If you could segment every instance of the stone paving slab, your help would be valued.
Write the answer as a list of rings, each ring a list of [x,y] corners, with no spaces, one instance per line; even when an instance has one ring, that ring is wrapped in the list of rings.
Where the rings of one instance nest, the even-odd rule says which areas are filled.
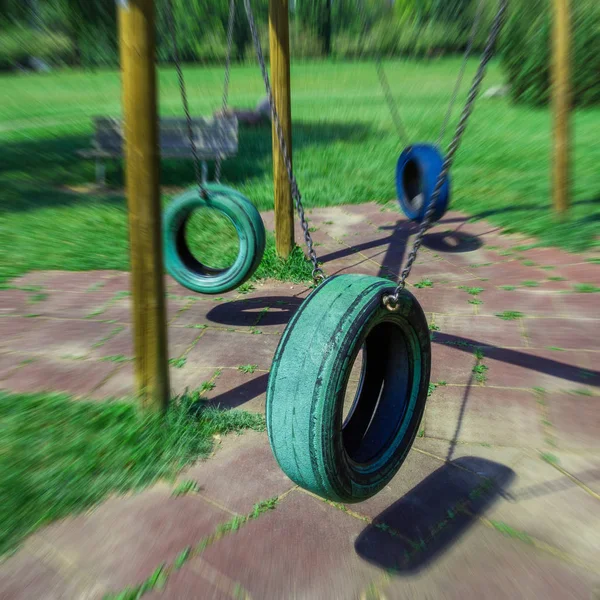
[[[306,494],[296,491],[285,498],[278,507],[261,518],[248,524],[233,536],[224,537],[219,544],[208,548],[202,558],[216,569],[239,582],[252,598],[267,600],[278,600],[282,598],[296,598],[320,600],[341,600],[351,598],[358,598],[366,583],[379,575],[378,569],[360,558],[354,551],[354,542],[364,527],[364,523]]]
[[[450,439],[473,443],[486,443],[509,446],[538,448],[543,445],[544,437],[540,412],[535,394],[531,391],[484,387],[476,385],[468,386],[438,388],[429,399],[425,415],[425,435],[433,438]]]
[[[232,514],[204,500],[198,495],[173,497],[167,487],[158,486],[133,496],[109,500],[90,513],[67,519],[50,526],[30,539],[34,545],[38,536],[43,544],[52,548],[59,557],[66,557],[77,569],[86,573],[108,592],[119,592],[122,588],[140,583],[152,574],[161,564],[172,562],[180,552],[212,533],[217,525],[230,519]]]
[[[296,486],[281,470],[272,455],[266,433],[249,432],[242,435],[229,435],[223,438],[213,460],[202,462],[182,473],[181,480],[196,480],[201,495],[238,514],[248,514],[255,504],[267,498],[279,496]]]
[[[600,577],[576,566],[565,563],[554,557],[537,553],[533,550],[496,534],[483,525],[478,524],[462,538],[432,566],[414,575],[393,575],[389,584],[381,586],[381,597],[387,600],[437,599],[444,600],[462,600],[466,598],[479,598],[483,600],[528,600],[540,598],[551,600],[592,600],[600,584]],[[387,546],[378,545],[377,554],[392,554],[398,546],[391,544]]]
[[[592,566],[600,565],[600,510],[599,506],[600,498],[595,498],[555,468],[536,457],[524,456],[513,468],[516,474],[514,482],[505,498],[501,498],[485,512],[485,517],[495,522],[502,522],[514,530],[524,532],[528,535]],[[572,474],[577,477],[577,471]]]
[[[88,395],[90,389],[99,386],[115,372],[116,368],[115,363],[105,362],[96,362],[92,363],[85,361],[61,360],[43,356],[29,363],[22,366],[0,381],[0,389],[6,389],[14,392],[25,393],[40,392],[50,390],[68,393],[78,397]]]
[[[165,485],[134,496],[114,498],[89,513],[58,522],[30,537],[21,552],[0,565],[0,598],[99,598],[137,583],[236,514],[246,514],[255,502],[280,495],[278,507],[224,536],[170,577],[164,590],[151,592],[146,598],[344,599],[497,598],[589,598],[600,590],[600,449],[597,433],[600,427],[600,317],[597,293],[576,293],[577,284],[600,285],[600,265],[556,249],[516,248],[531,241],[452,211],[427,234],[408,286],[422,305],[432,329],[432,389],[423,423],[403,468],[382,492],[367,502],[347,507],[335,507],[296,489],[275,463],[264,432],[223,437],[212,457],[188,469],[181,477],[198,481],[200,493],[174,499]],[[13,281],[13,289],[0,291],[0,388],[16,391],[61,390],[96,399],[135,396],[128,273],[116,271],[78,272],[31,272]],[[169,348],[171,388],[174,395],[211,383],[204,395],[217,406],[263,412],[270,362],[286,324],[310,291],[306,286],[277,282],[258,282],[245,294],[234,290],[217,298],[197,296],[166,276]],[[310,210],[309,217],[326,271],[398,276],[417,229],[397,212],[394,204],[369,204]],[[476,378],[472,368],[480,362],[488,369]],[[262,215],[268,228],[273,228],[273,212]],[[497,317],[513,310],[512,321]]]

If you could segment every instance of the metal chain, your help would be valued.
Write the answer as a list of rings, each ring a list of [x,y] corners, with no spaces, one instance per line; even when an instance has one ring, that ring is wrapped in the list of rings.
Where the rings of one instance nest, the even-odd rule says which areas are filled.
[[[466,69],[475,41],[483,15],[486,0],[479,0],[479,2],[472,26],[466,50],[465,51],[461,67],[441,129],[436,145],[440,147],[445,134],[460,90]]]
[[[476,37],[482,19],[485,0],[479,0],[479,4],[477,10],[471,30],[468,42],[464,55],[462,65],[458,75],[454,90],[436,143],[437,146],[441,145],[444,136],[457,98]],[[376,68],[380,83],[393,120],[401,142],[405,144],[408,137],[399,113],[398,105],[394,97],[379,54],[376,58]],[[359,5],[364,7],[364,0],[360,0]]]
[[[175,64],[178,77],[183,107],[186,118],[189,141],[193,158],[195,177],[196,181],[201,197],[206,199],[208,195],[203,183],[201,171],[201,162],[199,158],[193,132],[193,123],[189,107],[185,82],[179,53],[172,0],[167,0],[167,18],[170,31],[173,49]]]
[[[227,35],[227,49],[223,91],[222,102],[222,112],[224,117],[228,107],[231,59],[233,34],[235,19],[235,0],[230,0],[229,7],[229,11]],[[221,155],[217,159],[215,169],[215,179],[217,183],[220,183],[222,160]]]
[[[382,89],[398,134],[401,142],[405,142],[408,138],[403,122],[400,116],[397,103],[394,99],[392,91],[381,61],[379,55],[376,59],[376,69]]]
[[[317,285],[324,279],[325,275],[318,262],[303,205],[302,198],[293,170],[292,164],[285,140],[279,116],[277,112],[259,37],[251,6],[250,0],[243,0],[257,57],[260,67],[270,106],[273,122],[291,187],[291,191],[301,223],[309,256],[313,266],[312,276]]]
[[[425,234],[430,227],[438,198],[454,161],[455,156],[463,137],[483,80],[485,76],[488,64],[494,54],[495,45],[503,24],[509,0],[499,0],[499,7],[496,15],[476,74],[473,80],[469,94],[453,139],[450,144],[443,165],[422,223],[408,258],[406,265],[401,274],[400,281],[393,294],[384,296],[384,305],[391,310],[395,310],[399,302],[399,295],[404,288],[421,245]]]

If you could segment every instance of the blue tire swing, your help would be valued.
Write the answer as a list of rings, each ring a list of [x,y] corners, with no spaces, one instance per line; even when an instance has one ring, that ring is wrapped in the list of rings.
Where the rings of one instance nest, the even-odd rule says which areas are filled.
[[[249,0],[244,1],[256,53],[271,106],[273,121],[288,170],[292,191],[305,233],[316,286],[287,325],[275,353],[269,377],[266,400],[266,417],[269,442],[277,462],[289,478],[300,486],[328,500],[352,503],[361,502],[377,494],[397,473],[411,448],[425,409],[430,379],[431,343],[426,319],[417,299],[404,287],[425,233],[431,224],[436,203],[429,204],[398,286],[383,278],[356,274],[345,274],[325,279],[314,251],[299,192],[275,107],[258,34]],[[440,193],[465,129],[503,21],[507,0],[500,0],[500,6],[459,126],[432,193],[433,200]],[[350,409],[345,416],[345,399],[354,362],[362,351],[363,364],[360,380]]]
[[[444,158],[438,146],[427,144],[418,144],[406,147],[399,157],[396,168],[396,190],[399,203],[402,210],[408,219],[417,223],[423,222],[428,206],[433,202],[434,210],[432,220],[437,221],[441,219],[447,211],[450,200],[451,185],[449,176],[446,177],[437,197],[432,196],[444,164]]]
[[[262,259],[265,247],[265,229],[259,212],[250,200],[235,190],[219,183],[221,164],[220,158],[217,163],[217,183],[205,183],[202,178],[200,162],[195,144],[184,78],[180,60],[173,14],[172,0],[167,0],[167,14],[184,110],[186,115],[189,141],[194,163],[196,185],[172,200],[163,215],[163,235],[165,266],[168,273],[181,285],[195,292],[203,294],[220,294],[237,288],[253,275]],[[216,210],[234,226],[239,243],[237,256],[229,267],[222,269],[213,268],[204,264],[194,256],[186,240],[186,230],[192,216],[201,209]],[[232,35],[235,16],[235,0],[229,0],[228,42],[223,99],[223,110],[227,107]]]
[[[408,219],[416,223],[422,223],[430,205],[433,204],[433,212],[431,218],[433,222],[439,221],[447,212],[451,197],[451,178],[447,171],[439,190],[435,190],[445,164],[445,158],[440,146],[444,136],[462,81],[469,57],[471,53],[483,12],[484,2],[480,0],[464,55],[462,64],[438,139],[435,144],[424,143],[409,145],[402,151],[396,165],[395,182],[397,197],[401,209]],[[405,133],[386,78],[381,64],[378,60],[377,66],[379,77],[399,134],[403,137]]]

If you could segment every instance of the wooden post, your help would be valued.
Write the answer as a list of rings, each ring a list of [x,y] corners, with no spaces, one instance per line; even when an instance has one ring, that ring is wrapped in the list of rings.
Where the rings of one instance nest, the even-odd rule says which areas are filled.
[[[282,127],[287,148],[292,160],[291,102],[290,79],[289,26],[288,0],[269,0],[269,24],[270,58],[272,85],[275,104]],[[291,253],[294,246],[294,210],[291,194],[291,188],[283,157],[280,150],[279,141],[273,124],[272,133],[274,197],[276,244],[277,254],[286,259]]]
[[[161,208],[160,201],[157,90],[155,64],[155,28],[153,0],[118,0],[123,100],[126,179],[128,206],[136,368],[136,385],[143,408],[162,410],[168,405],[169,391],[166,320],[161,231]]]
[[[555,208],[560,215],[564,215],[570,205],[570,128],[571,94],[570,64],[571,60],[571,33],[570,0],[554,0],[553,57],[553,94],[554,128],[553,192]]]

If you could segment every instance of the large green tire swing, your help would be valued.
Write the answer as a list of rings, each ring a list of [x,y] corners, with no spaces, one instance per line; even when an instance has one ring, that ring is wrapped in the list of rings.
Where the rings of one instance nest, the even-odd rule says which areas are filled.
[[[172,201],[165,211],[163,219],[163,235],[165,251],[165,263],[168,273],[180,284],[190,290],[204,294],[219,294],[237,288],[251,276],[261,262],[265,246],[265,230],[259,212],[249,200],[235,190],[219,184],[204,184],[205,198],[196,187],[189,190]],[[214,209],[229,219],[236,231],[239,241],[238,253],[232,265],[224,269],[215,269],[203,264],[192,253],[188,247],[185,234],[187,225],[194,212],[202,209]]]
[[[470,115],[506,11],[506,0],[500,0],[499,10],[455,136],[445,160],[398,286],[383,278],[352,274],[331,277],[322,283],[315,277],[317,285],[288,324],[276,351],[269,377],[266,400],[267,430],[272,451],[281,468],[295,483],[327,499],[351,503],[366,500],[385,487],[399,470],[412,445],[426,405],[430,377],[431,357],[430,335],[425,316],[418,302],[404,287],[424,236],[433,221],[436,200],[442,189]],[[249,0],[243,0],[284,158],[289,156],[282,136]],[[360,382],[348,415],[344,416],[345,397],[353,365],[362,348],[363,366]],[[320,272],[302,207],[303,203],[288,159],[290,181],[316,275]]]
[[[265,228],[258,211],[248,198],[231,188],[219,184],[204,182],[201,173],[200,162],[193,134],[193,128],[175,29],[172,0],[167,0],[167,15],[183,106],[186,116],[189,142],[195,170],[196,186],[174,199],[167,208],[163,216],[163,235],[165,266],[168,273],[181,285],[195,292],[206,294],[221,294],[238,287],[253,275],[262,259],[265,247]],[[193,255],[186,241],[186,228],[193,213],[202,209],[215,210],[228,219],[234,227],[239,241],[238,253],[232,265],[224,269],[216,269],[204,264]],[[227,108],[230,62],[235,11],[235,0],[230,0],[229,11],[227,54],[223,100],[223,111]],[[217,162],[217,181],[220,176],[221,164],[220,158]]]
[[[310,295],[287,326],[276,352],[269,378],[266,407],[267,426],[271,447],[280,466],[295,483],[327,499],[344,502],[359,502],[372,496],[382,489],[398,471],[413,443],[426,403],[430,374],[431,355],[430,336],[425,316],[415,297],[407,291],[401,292],[398,310],[389,311],[382,302],[384,295],[393,293],[394,287],[389,280],[363,275],[349,274],[329,278]],[[347,418],[343,422],[343,408],[350,371],[361,348],[363,348],[363,378]]]

